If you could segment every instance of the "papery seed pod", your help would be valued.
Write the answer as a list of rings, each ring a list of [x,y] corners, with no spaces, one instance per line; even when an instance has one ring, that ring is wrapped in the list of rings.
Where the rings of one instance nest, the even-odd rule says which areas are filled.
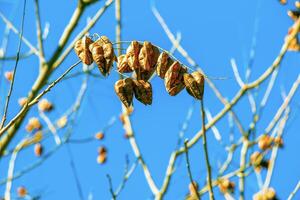
[[[99,140],[103,140],[104,138],[104,133],[103,132],[100,132],[96,133],[94,137],[95,137],[95,139]]]
[[[141,102],[146,105],[151,105],[152,103],[152,87],[150,83],[146,81],[142,80],[133,80],[134,86],[133,88],[134,92],[135,98]]]
[[[27,194],[27,190],[24,186],[20,186],[19,188],[18,186],[17,192],[18,196],[22,198],[26,196]]]
[[[39,101],[38,105],[38,109],[41,111],[45,112],[47,111],[51,111],[53,108],[53,106],[51,102],[50,102],[46,99],[41,99],[43,100]]]
[[[89,47],[93,42],[91,38],[87,36],[84,37],[76,42],[74,46],[74,49],[77,55],[84,64],[88,65],[92,64],[93,60],[92,55],[89,49]]]
[[[114,88],[116,93],[121,101],[127,108],[130,107],[131,104],[133,99],[133,82],[131,78],[127,78],[125,79],[121,79],[116,82]]]
[[[27,102],[27,98],[26,97],[22,97],[18,99],[18,103],[22,108]]]
[[[204,91],[204,79],[205,81],[203,74],[197,71],[194,72],[190,74],[184,74],[184,81],[186,88],[186,89],[189,94],[197,99],[202,100]]]
[[[131,69],[128,63],[128,59],[127,55],[121,55],[119,56],[118,57],[117,70],[121,73],[128,73],[133,71],[132,68]]]
[[[6,79],[6,80],[11,81],[12,81],[13,75],[13,71],[6,71],[4,75]]]
[[[162,52],[158,58],[156,66],[156,72],[159,77],[164,78],[167,71],[171,65],[172,65],[173,61],[170,57],[166,52]]]
[[[167,71],[165,75],[165,86],[167,91],[171,96],[175,96],[176,95],[185,87],[183,77],[184,73],[188,72],[186,68],[181,66],[181,64],[177,61],[173,63]]]
[[[113,63],[116,59],[112,42],[105,36],[101,36],[100,38],[101,46],[103,47],[105,62],[106,60],[105,70],[106,68],[106,73],[108,74],[113,65]]]
[[[148,72],[153,71],[157,62],[157,60],[159,56],[159,51],[157,47],[153,46],[150,42],[146,41],[144,42],[139,54],[139,63],[143,70]]]
[[[139,56],[140,50],[142,46],[142,45],[138,43],[140,42],[134,41],[132,41],[128,48],[127,47],[126,54],[129,67],[133,70],[135,70],[139,68]]]
[[[42,155],[43,151],[43,147],[40,143],[36,143],[38,144],[35,144],[34,148],[34,152],[37,157],[40,157]]]

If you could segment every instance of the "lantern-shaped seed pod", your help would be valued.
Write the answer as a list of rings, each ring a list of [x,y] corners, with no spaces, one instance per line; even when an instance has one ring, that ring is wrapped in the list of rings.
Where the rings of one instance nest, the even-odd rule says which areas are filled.
[[[127,108],[130,107],[131,104],[133,99],[133,80],[130,78],[125,78],[127,79],[122,79],[117,81],[115,84],[114,88],[116,93],[121,101]]]
[[[203,74],[197,71],[194,72],[190,74],[184,74],[184,81],[186,88],[186,89],[189,94],[197,99],[202,100],[204,91],[204,78]]]
[[[181,64],[177,61],[173,63],[167,71],[165,75],[165,86],[168,93],[172,96],[174,96],[178,94],[185,86],[183,78],[183,76],[187,71],[187,69],[186,68],[181,66]]]
[[[130,67],[128,63],[128,56],[126,55],[122,55],[118,56],[117,70],[121,73],[128,73],[133,71]]]
[[[146,41],[144,42],[139,54],[139,63],[140,65],[143,69],[143,71],[153,71],[157,62],[157,60],[159,56],[159,51],[157,47],[153,46],[150,42]]]
[[[109,73],[113,65],[113,61],[115,60],[115,56],[112,43],[110,41],[106,36],[101,36],[98,40],[93,43],[89,48],[92,54],[92,56],[98,67],[101,73],[105,76],[107,76]]]
[[[172,65],[173,61],[170,57],[166,52],[162,52],[158,58],[156,66],[156,72],[159,77],[164,78],[167,71],[171,65]]]
[[[91,53],[89,49],[89,47],[93,42],[91,38],[87,36],[84,37],[76,42],[74,46],[74,49],[77,55],[83,63],[87,65],[91,65],[93,62],[93,58]]]
[[[150,83],[143,80],[133,80],[134,86],[133,88],[134,92],[135,98],[141,102],[146,105],[151,105],[152,103],[152,87]]]
[[[142,46],[142,45],[138,43],[140,42],[134,41],[133,40],[127,49],[126,52],[128,64],[131,69],[134,70],[139,68],[139,56],[140,50]]]

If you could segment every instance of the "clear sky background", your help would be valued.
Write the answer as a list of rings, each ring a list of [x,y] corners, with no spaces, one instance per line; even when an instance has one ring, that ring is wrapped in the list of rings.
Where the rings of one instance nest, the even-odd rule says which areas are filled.
[[[182,37],[181,44],[218,87],[224,96],[231,99],[239,89],[230,66],[230,59],[235,57],[240,73],[244,79],[254,39],[255,56],[250,80],[254,80],[266,70],[278,55],[288,29],[293,23],[286,14],[288,9],[293,7],[293,1],[284,7],[275,0],[188,1],[165,0],[155,2],[157,8],[174,34],[180,32]],[[153,92],[153,105],[145,106],[134,100],[135,111],[132,117],[132,124],[142,153],[158,186],[161,186],[169,160],[171,152],[175,149],[179,132],[190,108],[193,112],[184,138],[191,138],[201,129],[200,104],[184,91],[175,97],[170,97],[165,90],[163,82],[158,76],[152,80]],[[92,196],[96,199],[111,199],[106,175],[110,173],[115,189],[122,180],[126,154],[132,164],[136,160],[128,141],[123,137],[124,131],[120,122],[116,120],[112,127],[106,130],[104,140],[85,143],[68,145],[72,153],[85,199]],[[118,75],[114,70],[109,77],[89,77],[87,93],[77,116],[72,139],[88,138],[104,128],[113,117],[118,118],[121,108],[120,102],[114,92],[113,87]],[[25,185],[32,195],[42,195],[42,199],[79,199],[69,157],[67,145],[57,151],[39,167],[21,177],[13,182],[13,192],[19,185]],[[299,143],[299,104],[300,96],[298,91],[291,104],[292,111],[284,136],[285,147],[279,153],[271,184],[275,189],[280,199],[286,199],[299,180],[300,176]],[[146,0],[122,0],[122,40],[132,40],[149,41],[167,50],[173,46],[150,10],[153,2]],[[62,32],[76,6],[76,1],[40,0],[42,27],[50,23],[49,34],[45,42],[45,50],[47,59],[51,56]],[[258,125],[257,133],[261,135],[283,101],[279,93],[284,89],[288,92],[299,73],[300,53],[288,52],[280,68],[278,77],[266,108]],[[17,102],[18,98],[26,95],[38,73],[38,59],[34,56],[20,61],[8,117],[12,118],[19,110]],[[75,100],[84,76],[67,80],[56,86],[46,97],[55,104],[55,110],[48,116],[53,120],[64,113]],[[151,192],[145,180],[142,168],[138,165],[118,199],[152,199]],[[188,192],[189,181],[183,156],[176,165],[177,168],[165,199],[183,199]],[[202,187],[205,183],[206,171],[201,141],[190,151],[193,176]],[[115,25],[114,6],[111,6],[90,32],[108,36],[113,42],[115,39]],[[223,147],[214,137],[210,129],[207,134],[213,177],[217,176],[218,164],[225,161],[227,154]],[[13,0],[0,0],[0,10],[19,28],[23,1]],[[27,0],[24,34],[32,43],[37,44],[33,0]],[[244,97],[234,109],[247,130],[252,118],[248,99]],[[34,156],[32,147],[20,152],[16,166],[16,172],[40,159]],[[204,101],[206,107],[214,116],[223,106],[206,85]],[[102,0],[86,10],[74,33],[77,33],[84,27],[87,18],[95,13],[104,4]],[[229,143],[229,135],[228,114],[217,125],[225,145]],[[253,194],[259,190],[254,174],[246,180],[246,199],[251,199]],[[78,59],[73,51],[50,79],[53,80]],[[97,148],[104,144],[108,150],[108,159],[106,164],[100,165],[96,162]],[[13,33],[9,36],[8,55],[15,55],[18,39]],[[2,79],[0,83],[0,108],[2,113],[8,82]],[[6,178],[9,156],[0,161],[0,179]],[[13,69],[14,62],[1,61],[0,76],[5,71]],[[27,133],[22,125],[10,148],[22,139]],[[235,160],[226,172],[233,171],[239,167],[239,148],[234,156]],[[46,152],[51,150],[55,145],[52,136],[43,142]],[[260,102],[265,92],[266,82],[257,92],[255,99]],[[0,21],[0,37],[2,39],[6,24]],[[189,65],[177,51],[174,55],[183,63]],[[37,108],[33,107],[27,118],[37,115]],[[234,127],[234,136],[237,140],[240,136],[238,128]],[[218,189],[214,189],[218,200],[223,198]],[[0,196],[4,193],[5,185],[1,184],[0,189]],[[80,71],[83,66],[77,66],[73,72]],[[29,50],[23,45],[21,53]],[[226,77],[218,81],[213,77]],[[236,176],[232,180],[238,183]],[[58,134],[63,135],[66,129]],[[300,199],[300,193],[295,198]],[[209,198],[205,194],[204,199]]]

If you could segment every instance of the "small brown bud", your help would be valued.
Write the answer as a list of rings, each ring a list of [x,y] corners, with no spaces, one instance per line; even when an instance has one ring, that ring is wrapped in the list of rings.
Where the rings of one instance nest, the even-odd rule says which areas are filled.
[[[13,71],[6,71],[4,75],[5,77],[8,81],[12,81],[13,77]]]
[[[99,140],[103,140],[104,138],[104,133],[103,132],[99,132],[95,134],[95,139]]]
[[[42,155],[43,151],[43,147],[40,143],[36,143],[38,144],[35,144],[34,148],[34,152],[37,157],[40,157]]]
[[[107,149],[103,146],[102,146],[98,148],[98,154],[102,154],[107,153]]]
[[[258,147],[263,150],[265,150],[271,147],[271,146],[273,139],[268,135],[262,135],[259,139],[258,143]]]
[[[287,2],[287,0],[279,0],[280,4],[285,5]]]
[[[43,112],[47,112],[52,110],[53,108],[52,102],[51,104],[47,99],[42,99],[38,104],[38,109]]]
[[[87,36],[84,37],[76,42],[74,46],[74,49],[77,55],[84,64],[88,65],[92,64],[93,60],[92,55],[89,49],[89,47],[93,42],[91,38]]]
[[[183,76],[187,71],[187,69],[186,68],[181,66],[181,64],[177,61],[173,63],[167,71],[165,75],[165,86],[168,93],[172,96],[173,96],[177,95],[180,91],[184,89],[185,85],[184,84]]]
[[[141,102],[145,105],[151,105],[152,103],[152,87],[150,83],[143,80],[133,80],[134,86],[133,88],[135,97],[137,100]]]
[[[100,164],[102,164],[106,162],[107,158],[107,157],[106,153],[102,154],[101,154],[97,156],[97,162]]]
[[[67,120],[67,116],[62,116],[59,120],[58,118],[57,125],[60,129],[61,128],[65,127],[67,123],[68,119]]]
[[[289,10],[287,13],[290,18],[295,21],[296,20],[297,20],[300,14],[298,11],[293,10]]]
[[[18,196],[22,198],[24,198],[27,194],[27,190],[24,186],[20,186],[19,188],[18,186],[17,192]]]
[[[236,183],[232,182],[228,179],[221,179],[219,182],[218,186],[219,186],[220,191],[224,194],[230,192],[228,193],[232,193],[234,192],[235,184]]]
[[[278,147],[283,147],[284,143],[282,137],[275,137],[274,140],[274,144],[280,146]]]
[[[28,132],[32,132],[34,130],[38,130],[42,128],[42,126],[38,118],[33,117],[31,118],[30,118],[27,124],[26,129]]]
[[[114,88],[116,93],[121,101],[126,107],[130,107],[131,104],[133,99],[133,80],[131,78],[127,78],[125,79],[121,79],[116,82]]]
[[[18,99],[18,103],[22,108],[27,102],[27,98],[25,97],[20,98]]]

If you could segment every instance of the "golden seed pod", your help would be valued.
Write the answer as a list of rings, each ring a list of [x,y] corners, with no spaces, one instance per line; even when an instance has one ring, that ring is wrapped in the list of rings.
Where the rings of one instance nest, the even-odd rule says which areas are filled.
[[[177,95],[180,91],[184,89],[185,85],[184,83],[183,76],[187,71],[187,69],[186,68],[181,66],[181,64],[177,61],[173,63],[167,71],[165,75],[165,86],[168,93],[172,96],[173,96]]]
[[[172,65],[173,61],[170,57],[166,52],[162,52],[158,58],[156,66],[156,72],[159,77],[164,78],[167,71],[171,65]]]
[[[270,148],[273,141],[273,139],[268,135],[262,135],[259,139],[258,143],[258,147],[262,150],[266,150],[266,149]]]
[[[133,80],[131,78],[127,78],[125,79],[121,79],[116,82],[114,88],[116,93],[123,104],[128,108],[132,104],[133,96]]]
[[[104,138],[104,133],[103,132],[99,132],[95,134],[95,139],[99,140],[103,140]]]
[[[28,132],[32,132],[34,130],[38,130],[42,128],[42,126],[38,118],[33,117],[31,118],[30,118],[26,126],[27,133]]]
[[[117,59],[118,61],[117,66],[117,70],[121,73],[128,73],[133,71],[132,68],[131,69],[128,63],[128,56],[126,55],[120,55],[120,57],[119,55]]]
[[[22,97],[18,99],[18,103],[22,108],[27,102],[27,98],[26,97]]]
[[[93,42],[91,38],[87,36],[84,37],[76,42],[74,46],[74,49],[77,55],[83,63],[87,65],[91,65],[93,62],[93,61],[92,55],[89,49],[89,47]]]
[[[39,101],[38,105],[38,109],[41,111],[45,112],[50,111],[53,109],[53,106],[51,102],[50,102],[46,99],[41,99],[43,100]]]
[[[38,144],[35,144],[34,148],[34,152],[37,157],[40,157],[42,155],[43,151],[43,147],[40,143],[36,143]]]
[[[189,184],[189,192],[191,196],[197,195],[198,190],[198,186],[197,182],[193,181],[193,182]]]
[[[17,192],[18,196],[22,198],[26,196],[27,194],[27,190],[24,186],[20,186],[19,188],[18,186]]]
[[[130,45],[128,47],[126,51],[126,54],[129,67],[133,70],[135,70],[139,68],[139,56],[140,50],[142,46],[142,45],[138,43],[140,42],[134,41],[132,41]]]
[[[12,81],[13,75],[13,71],[6,71],[4,75],[5,77],[8,81]]]
[[[142,80],[133,80],[133,87],[135,98],[139,101],[145,105],[151,105],[152,103],[152,87],[150,83],[146,81]]]
[[[204,79],[205,81],[203,74],[197,71],[196,71],[191,74],[184,74],[183,79],[184,77],[184,83],[186,87],[186,89],[189,94],[197,99],[202,100],[204,91]]]

